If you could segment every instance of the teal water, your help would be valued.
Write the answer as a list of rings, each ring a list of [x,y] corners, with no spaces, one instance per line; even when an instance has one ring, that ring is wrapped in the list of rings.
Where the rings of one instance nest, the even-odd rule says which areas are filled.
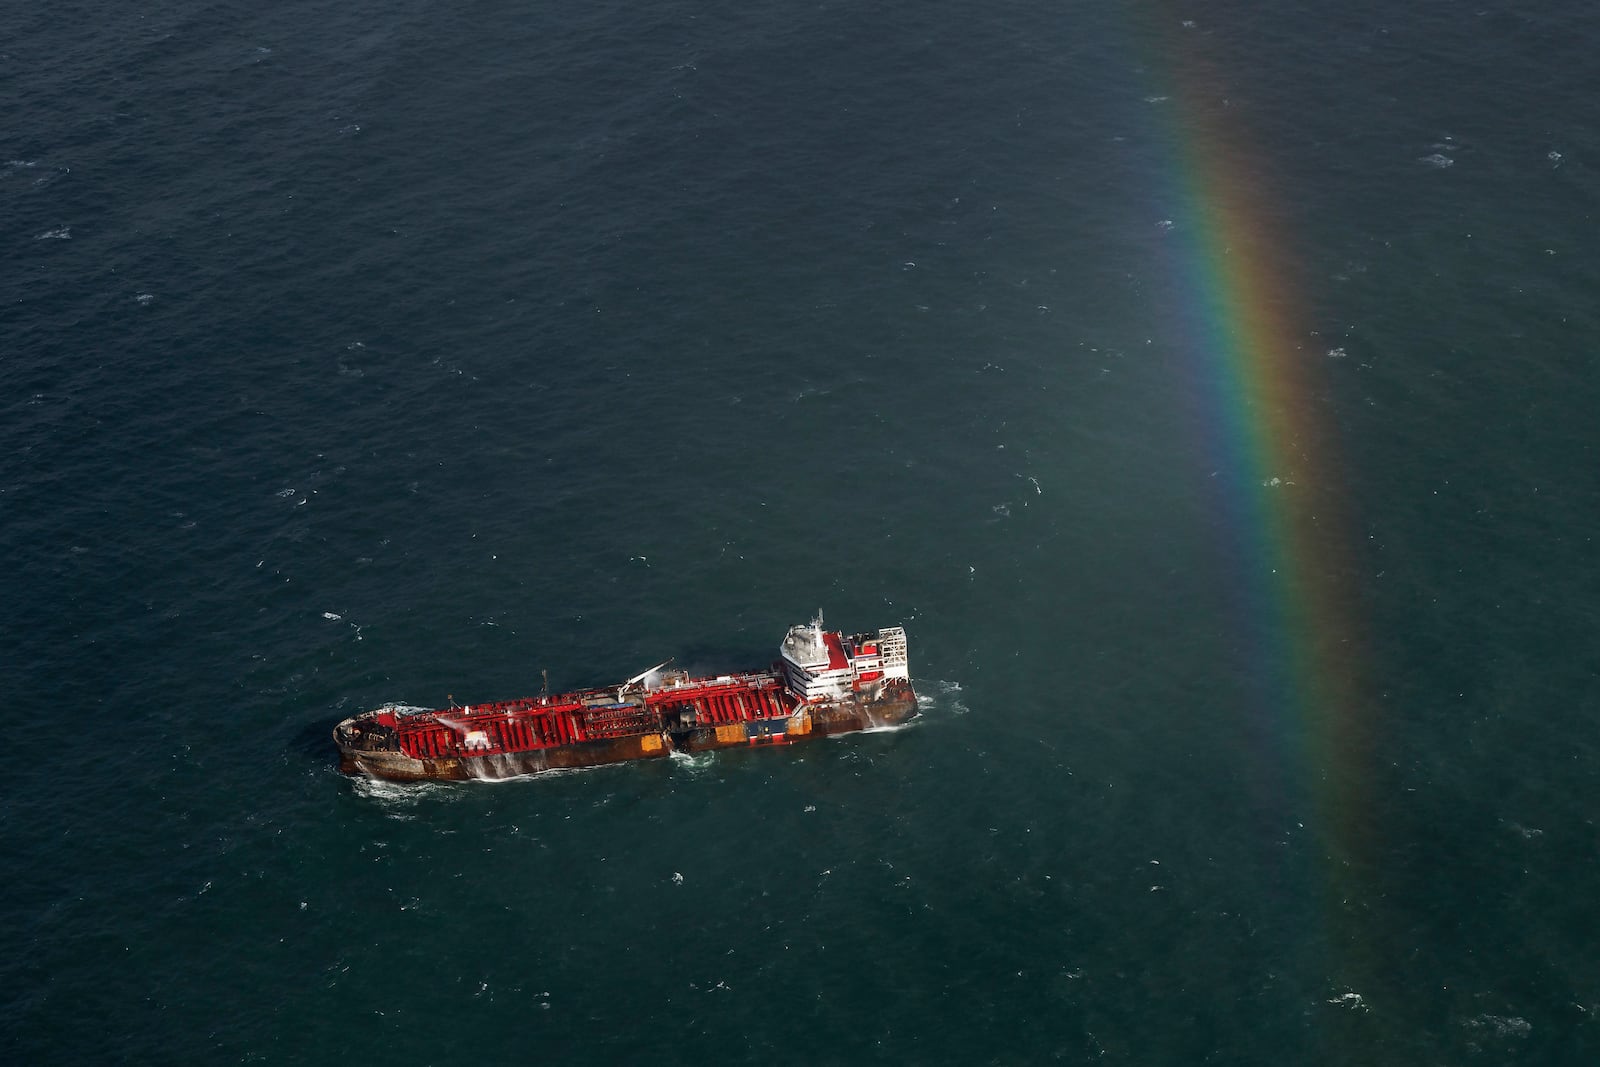
[[[1353,4],[1322,15],[1239,3],[842,5],[398,3],[171,4],[145,12],[90,1],[0,13],[0,205],[0,547],[7,564],[0,669],[12,740],[0,817],[5,869],[0,1029],[8,1062],[626,1062],[1593,1063],[1600,987],[1590,953],[1597,891],[1596,464],[1596,12],[1586,5]],[[1352,600],[1371,691],[1352,751],[1305,743],[1305,724],[1255,699],[1270,658],[1236,592],[1251,576],[1196,384],[1182,236],[1183,104],[1229,108],[1265,190],[1259,214],[1302,306],[1302,336],[1352,533],[1335,581]],[[804,746],[488,785],[387,788],[340,777],[327,731],[343,715],[387,701],[486,700],[621,678],[671,654],[689,668],[759,665],[819,605],[845,629],[905,624],[925,715],[913,727]]]

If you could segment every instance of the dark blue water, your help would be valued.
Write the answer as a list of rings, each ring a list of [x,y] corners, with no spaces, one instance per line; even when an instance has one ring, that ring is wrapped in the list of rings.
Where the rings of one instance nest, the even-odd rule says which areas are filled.
[[[861,5],[344,2],[110,4],[93,0],[0,14],[0,603],[0,686],[7,708],[1,1033],[8,1062],[722,1062],[1592,1064],[1597,1053],[1597,621],[1597,166],[1595,10],[1579,3],[1350,5],[1319,13],[1235,3]],[[620,678],[671,654],[691,669],[757,665],[819,604],[846,629],[905,624],[926,715],[911,728],[789,749],[477,786],[376,787],[339,776],[327,732],[342,715],[386,701],[485,700]],[[1195,397],[1195,270],[1180,259],[1196,159],[1260,183],[1264,244],[1294,295],[1316,403],[1348,542],[1302,564],[1356,608],[1346,626],[1371,690],[1341,729],[1309,733],[1295,709],[1257,707],[1258,676],[1284,669],[1237,610],[1254,540],[1203,442],[1216,412]],[[1182,116],[1226,114],[1231,157]]]

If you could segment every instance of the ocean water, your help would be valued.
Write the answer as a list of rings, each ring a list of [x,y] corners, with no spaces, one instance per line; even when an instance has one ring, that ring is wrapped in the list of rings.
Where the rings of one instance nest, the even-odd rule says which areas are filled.
[[[909,4],[196,2],[133,6],[90,0],[0,12],[0,597],[0,682],[11,732],[1,813],[0,1044],[8,1063],[217,1062],[1592,1064],[1600,1054],[1597,604],[1600,130],[1595,121],[1600,8],[1574,2],[1279,5],[1215,2]],[[340,717],[385,701],[481,700],[619,679],[669,655],[692,669],[760,664],[817,607],[847,630],[904,624],[925,714],[912,726],[812,745],[488,784],[387,787],[339,776],[328,731]],[[1290,537],[1281,517],[1305,514],[1317,535]]]

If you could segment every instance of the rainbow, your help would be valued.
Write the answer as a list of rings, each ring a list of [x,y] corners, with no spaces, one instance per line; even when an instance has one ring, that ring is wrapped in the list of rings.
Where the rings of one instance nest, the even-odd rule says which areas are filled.
[[[1211,69],[1196,54],[1198,34],[1163,40],[1161,69],[1173,70],[1171,81],[1152,102],[1169,120],[1171,231],[1183,308],[1186,366],[1226,515],[1224,551],[1236,580],[1238,630],[1253,676],[1256,728],[1281,757],[1277,771],[1289,793],[1305,796],[1329,866],[1328,893],[1343,900],[1372,853],[1365,783],[1369,780],[1369,700],[1360,620],[1354,594],[1359,583],[1338,438],[1324,376],[1335,363],[1312,334],[1300,300],[1293,239],[1247,134],[1245,109],[1226,102]]]

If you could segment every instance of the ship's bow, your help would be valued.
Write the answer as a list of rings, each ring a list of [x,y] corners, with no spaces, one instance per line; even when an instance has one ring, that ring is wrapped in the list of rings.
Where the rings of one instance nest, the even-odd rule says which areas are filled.
[[[343,720],[334,728],[333,737],[340,752],[340,770],[347,774],[362,774],[375,777],[399,780],[412,780],[435,777],[422,761],[412,758],[402,749],[392,715],[369,712]]]

